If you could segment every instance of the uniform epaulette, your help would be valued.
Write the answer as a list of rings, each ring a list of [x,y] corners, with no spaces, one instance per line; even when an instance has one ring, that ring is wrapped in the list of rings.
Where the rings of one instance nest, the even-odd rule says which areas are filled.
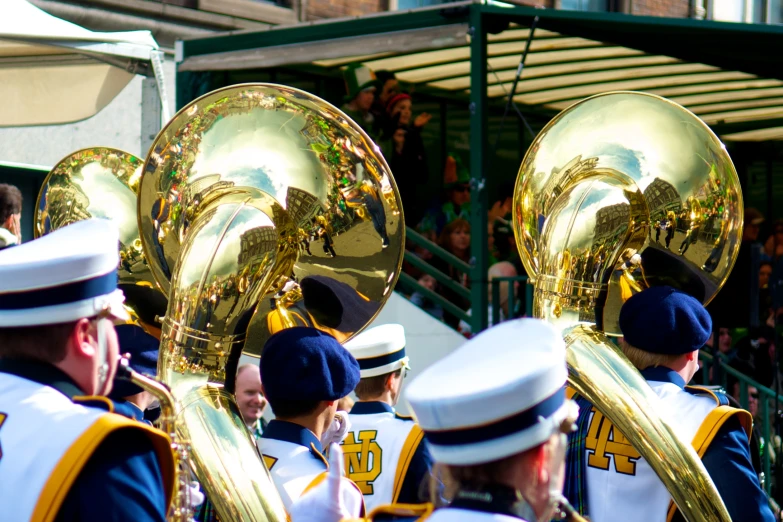
[[[97,408],[106,411],[111,412],[115,412],[115,403],[106,397],[100,396],[76,396],[72,398],[73,402],[84,406]]]
[[[402,415],[396,412],[395,413],[395,418],[406,421],[414,421],[413,417],[411,416]]]
[[[708,388],[700,386],[686,386],[684,390],[693,395],[700,396],[709,396],[715,400],[718,406],[728,406],[730,403],[728,397],[724,393],[712,390]]]

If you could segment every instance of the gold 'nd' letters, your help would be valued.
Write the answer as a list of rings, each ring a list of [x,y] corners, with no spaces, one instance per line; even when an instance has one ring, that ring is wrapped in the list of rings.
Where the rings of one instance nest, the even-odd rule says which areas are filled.
[[[348,476],[359,488],[364,495],[373,495],[373,482],[380,476],[382,469],[382,449],[375,441],[377,430],[358,431],[358,438],[355,432],[349,432],[342,444],[345,462],[345,468]]]
[[[622,434],[599,412],[593,407],[594,413],[589,426],[586,444],[588,450],[588,466],[605,470],[609,470],[609,456],[613,457],[615,471],[622,474],[635,475],[636,469],[636,461],[640,458],[639,454]]]

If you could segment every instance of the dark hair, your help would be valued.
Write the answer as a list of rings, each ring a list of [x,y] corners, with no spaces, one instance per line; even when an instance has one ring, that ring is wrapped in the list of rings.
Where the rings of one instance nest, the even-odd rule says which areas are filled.
[[[303,401],[280,399],[273,400],[267,397],[270,406],[275,417],[282,419],[297,417],[310,414],[316,411],[321,401]]]
[[[357,397],[361,400],[370,400],[378,397],[383,394],[386,388],[386,383],[389,376],[392,375],[399,376],[402,372],[402,368],[395,371],[372,377],[362,378],[359,382],[354,391]]]
[[[396,76],[394,72],[387,70],[380,70],[375,72],[375,74],[378,87],[379,90],[382,89],[386,82],[393,79],[396,79]]]
[[[22,208],[22,203],[23,199],[20,190],[15,186],[7,184],[0,184],[0,223],[5,222],[10,216],[21,213]]]
[[[19,359],[32,360],[50,363],[59,363],[66,357],[66,348],[68,339],[76,325],[76,321],[58,324],[41,326],[6,328],[0,328],[0,359]]]

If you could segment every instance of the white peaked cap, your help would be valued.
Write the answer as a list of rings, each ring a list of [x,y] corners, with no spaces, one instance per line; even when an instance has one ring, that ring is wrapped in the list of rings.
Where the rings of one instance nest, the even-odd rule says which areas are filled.
[[[119,261],[119,237],[117,227],[107,219],[90,219],[69,225],[35,240],[0,251],[0,327],[24,327],[63,323],[96,316],[105,311],[119,319],[127,320],[127,313],[123,307],[124,298],[121,290],[117,289],[117,269]]]
[[[454,465],[475,465],[489,462],[520,453],[544,443],[555,433],[568,414],[564,387],[567,377],[564,343],[559,333],[549,324],[537,319],[522,319],[504,322],[481,333],[420,374],[407,388],[407,398],[417,421],[425,432],[434,459],[438,462]]]
[[[408,367],[409,358],[406,354],[405,349],[406,344],[404,326],[397,324],[385,324],[366,330],[343,345],[352,354],[359,364],[361,378],[367,378],[391,373],[403,367]]]

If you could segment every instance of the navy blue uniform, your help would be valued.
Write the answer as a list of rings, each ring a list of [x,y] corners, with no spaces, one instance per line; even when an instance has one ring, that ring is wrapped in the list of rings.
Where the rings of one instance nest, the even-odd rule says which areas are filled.
[[[93,521],[110,522],[165,522],[168,506],[164,486],[164,480],[156,452],[150,439],[139,432],[128,429],[119,429],[106,437],[99,445],[82,469],[65,498],[55,519],[59,522]],[[53,388],[77,403],[83,394],[70,377],[53,366],[41,363],[0,360],[0,372],[7,373]],[[93,407],[103,405],[107,411],[111,409],[111,402],[88,398],[87,402]]]

